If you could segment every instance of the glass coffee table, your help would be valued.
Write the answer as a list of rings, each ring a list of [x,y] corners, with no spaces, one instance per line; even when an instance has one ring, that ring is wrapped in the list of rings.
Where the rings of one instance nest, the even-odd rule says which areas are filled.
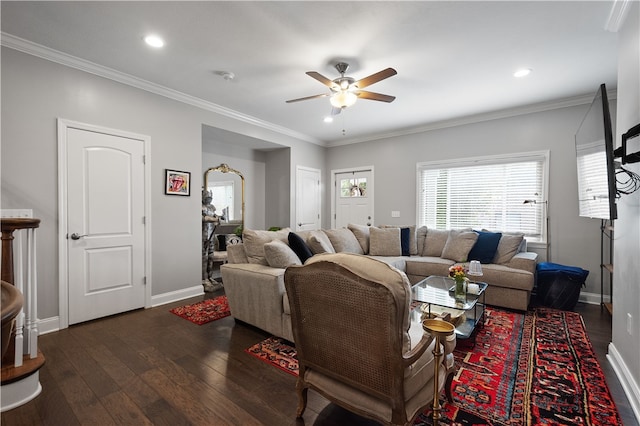
[[[474,282],[479,287],[478,294],[467,294],[465,302],[455,300],[454,293],[455,282],[451,278],[439,276],[430,276],[420,281],[412,286],[412,298],[414,302],[421,302],[423,306],[419,306],[415,309],[420,309],[429,316],[432,314],[437,314],[448,313],[452,314],[452,321],[455,326],[455,332],[458,339],[466,339],[472,336],[479,322],[482,326],[485,310],[485,291],[488,285],[483,282]]]

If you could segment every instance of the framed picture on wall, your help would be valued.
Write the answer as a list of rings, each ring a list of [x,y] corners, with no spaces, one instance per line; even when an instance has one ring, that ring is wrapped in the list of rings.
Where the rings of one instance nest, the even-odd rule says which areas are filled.
[[[177,170],[165,169],[165,194],[169,195],[190,196],[190,172],[178,171]]]

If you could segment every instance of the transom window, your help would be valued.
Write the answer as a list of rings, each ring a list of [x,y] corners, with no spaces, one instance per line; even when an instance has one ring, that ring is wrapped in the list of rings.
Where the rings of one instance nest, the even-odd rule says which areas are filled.
[[[418,225],[442,230],[464,228],[483,229],[508,232],[522,232],[531,240],[543,241],[547,211],[546,192],[546,183],[548,156],[547,152],[539,152],[446,161],[417,163],[418,217]]]

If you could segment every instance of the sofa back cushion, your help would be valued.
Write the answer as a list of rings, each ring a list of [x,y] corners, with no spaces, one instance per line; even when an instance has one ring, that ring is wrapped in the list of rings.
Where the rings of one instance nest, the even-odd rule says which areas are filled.
[[[323,230],[329,239],[336,253],[345,253],[365,254],[359,242],[351,230],[347,228],[341,228],[337,229]]]
[[[370,241],[369,254],[373,256],[402,256],[400,228],[384,228],[370,227]]]
[[[243,233],[243,243],[246,255],[249,263],[257,264],[268,265],[267,261],[264,254],[264,246],[265,244],[274,240],[279,240],[287,243],[290,230],[289,228],[284,228],[278,231],[254,230],[244,228]]]
[[[440,257],[448,238],[449,234],[449,230],[438,230],[429,228],[427,231],[422,252],[422,256],[427,256]]]
[[[414,225],[401,226],[391,225],[381,225],[380,228],[393,228],[408,229],[408,231],[401,232],[401,237],[404,235],[408,235],[409,238],[407,242],[406,240],[401,241],[404,246],[408,246],[408,254],[403,250],[402,256],[417,255],[419,254],[417,239],[416,226]]]
[[[470,251],[475,244],[478,238],[478,234],[472,231],[464,231],[450,230],[449,234],[441,255],[442,258],[449,259],[458,262],[466,262]]]

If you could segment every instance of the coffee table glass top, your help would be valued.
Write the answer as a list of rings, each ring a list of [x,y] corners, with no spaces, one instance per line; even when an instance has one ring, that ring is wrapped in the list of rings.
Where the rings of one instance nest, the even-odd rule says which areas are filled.
[[[439,276],[430,276],[419,282],[412,287],[412,297],[414,301],[438,305],[439,306],[463,310],[468,310],[474,307],[480,297],[487,287],[487,283],[475,282],[479,287],[478,294],[467,294],[465,303],[456,301],[452,290],[455,286],[455,282],[451,278]]]

